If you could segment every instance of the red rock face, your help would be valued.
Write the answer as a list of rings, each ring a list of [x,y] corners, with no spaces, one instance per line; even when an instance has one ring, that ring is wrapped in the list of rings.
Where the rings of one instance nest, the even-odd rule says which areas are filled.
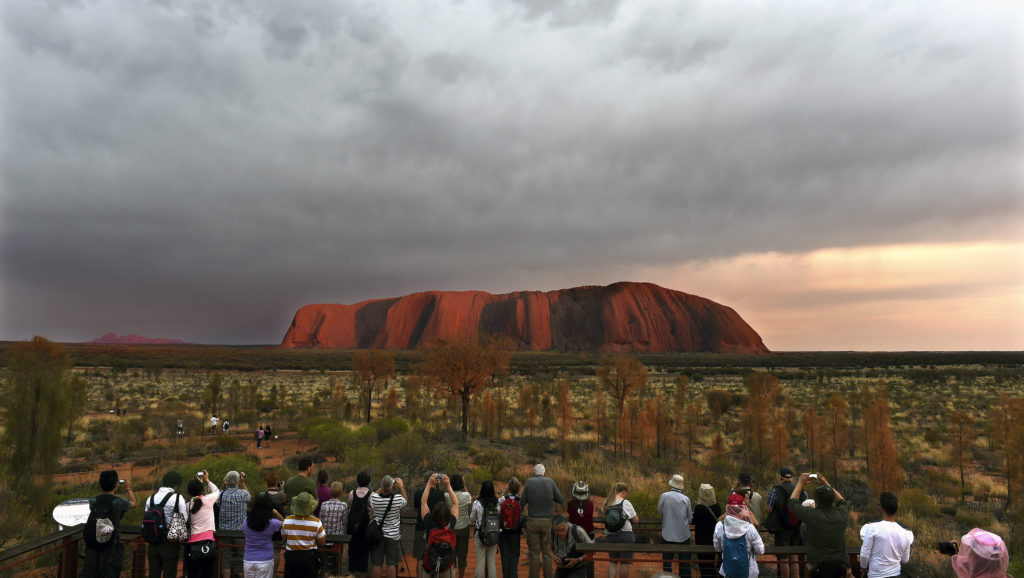
[[[417,293],[399,298],[372,300],[350,305],[314,304],[300,308],[281,344],[282,348],[356,348],[411,349],[437,338],[476,333],[508,336],[516,342],[520,350],[562,350],[585,351],[761,353],[769,352],[757,333],[732,309],[704,298],[663,288],[653,284],[624,282],[603,287],[591,286],[548,292],[519,292],[497,295],[475,291]]]

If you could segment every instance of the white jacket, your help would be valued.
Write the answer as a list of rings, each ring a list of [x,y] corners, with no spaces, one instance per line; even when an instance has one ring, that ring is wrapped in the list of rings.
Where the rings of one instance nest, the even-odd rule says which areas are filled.
[[[722,552],[725,538],[735,539],[745,534],[748,549],[749,571],[748,576],[758,576],[758,570],[756,560],[757,555],[764,554],[764,542],[754,526],[746,521],[728,515],[721,521],[717,522],[713,536],[713,544],[716,552]],[[720,566],[719,574],[725,576]]]

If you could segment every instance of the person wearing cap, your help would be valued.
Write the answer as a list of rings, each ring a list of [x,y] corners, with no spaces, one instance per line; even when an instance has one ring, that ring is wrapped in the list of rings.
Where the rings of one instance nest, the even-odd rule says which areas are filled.
[[[326,531],[320,519],[312,515],[318,500],[309,492],[301,492],[289,501],[292,514],[285,518],[281,533],[285,546],[285,578],[306,578],[315,576],[319,573],[320,558],[316,547],[326,545]]]
[[[772,488],[765,501],[765,522],[774,536],[774,546],[781,547],[801,546],[802,542],[799,523],[795,525],[789,525],[787,520],[779,519],[789,517],[785,507],[794,488],[793,479],[794,473],[789,467],[782,467],[779,472],[780,483]],[[790,576],[798,576],[797,556],[780,554],[776,556],[780,564],[779,568],[781,578],[790,578]],[[800,497],[801,501],[807,498],[806,492],[802,492]],[[772,516],[773,511],[776,515]]]
[[[592,540],[594,537],[594,522],[593,518],[594,504],[590,497],[590,492],[589,485],[582,480],[573,485],[571,494],[573,499],[569,501],[567,508],[568,519],[570,523],[580,527],[584,530]]]
[[[841,494],[820,473],[813,478],[810,473],[802,473],[790,497],[789,507],[796,517],[808,528],[807,541],[807,562],[813,576],[830,576],[838,572],[844,573],[850,566],[846,552],[845,533],[849,518],[850,506]],[[808,508],[802,505],[801,498],[805,485],[813,479],[819,484],[813,491],[816,508]]]
[[[244,474],[236,471],[229,471],[223,479],[224,489],[220,492],[219,503],[219,513],[218,530],[240,531],[245,517],[250,498],[250,493],[246,487]],[[239,538],[222,538],[220,555],[221,565],[221,573],[223,578],[230,578],[233,571],[240,574],[242,569],[243,543]]]
[[[741,472],[737,478],[737,482],[733,489],[732,493],[747,496],[747,501],[748,511],[752,514],[755,520],[762,520],[763,508],[763,498],[761,494],[752,490],[752,475],[746,472]]]
[[[958,553],[951,558],[952,567],[958,578],[1006,578],[1009,562],[1008,551],[1002,538],[996,534],[977,528],[975,528],[962,537]]]
[[[693,515],[693,511],[690,499],[684,493],[684,477],[680,474],[674,474],[668,482],[670,489],[662,494],[659,499],[657,509],[662,518],[661,543],[687,545],[691,543],[690,523]],[[678,556],[678,576],[688,576],[690,572],[689,561],[692,557],[687,553],[679,553],[675,554],[666,552],[663,556],[663,571],[667,573],[671,572],[673,558]]]
[[[895,521],[898,508],[898,498],[894,493],[885,491],[881,493],[878,504],[882,513],[882,521],[865,524],[861,529],[860,534],[862,541],[859,562],[862,569],[867,569],[867,578],[887,578],[900,576],[902,572],[902,565],[909,562],[911,546],[914,539],[913,533]]]
[[[552,517],[554,513],[554,503],[565,504],[565,499],[553,481],[545,476],[546,470],[544,464],[536,464],[534,468],[534,476],[525,482],[520,505],[527,510],[527,519],[525,527],[530,567],[529,578],[540,578],[542,558],[544,578],[553,578],[553,570],[550,537],[552,526]]]

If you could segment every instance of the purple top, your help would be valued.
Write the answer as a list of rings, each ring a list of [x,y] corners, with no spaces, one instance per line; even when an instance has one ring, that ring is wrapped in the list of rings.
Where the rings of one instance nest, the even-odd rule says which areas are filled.
[[[317,485],[317,498],[318,502],[316,507],[315,507],[313,515],[319,518],[320,509],[321,505],[332,498],[331,492],[329,486],[323,485]]]
[[[280,530],[283,523],[275,518],[270,519],[267,527],[262,531],[258,532],[251,529],[246,522],[243,522],[241,529],[245,537],[245,544],[243,560],[252,562],[273,560],[274,556],[274,547],[272,539],[274,533]]]

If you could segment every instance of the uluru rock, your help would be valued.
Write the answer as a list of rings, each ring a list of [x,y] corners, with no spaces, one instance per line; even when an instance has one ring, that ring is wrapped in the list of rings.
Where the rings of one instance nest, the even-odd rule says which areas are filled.
[[[731,308],[704,298],[646,283],[621,282],[607,286],[587,286],[548,292],[523,291],[497,295],[476,291],[451,291],[423,292],[396,298],[370,300],[354,304],[314,304],[300,307],[280,346],[284,348],[352,348],[413,349],[434,339],[474,333],[507,336],[522,350],[620,351],[635,352],[702,352],[760,354],[769,352],[758,334]]]

